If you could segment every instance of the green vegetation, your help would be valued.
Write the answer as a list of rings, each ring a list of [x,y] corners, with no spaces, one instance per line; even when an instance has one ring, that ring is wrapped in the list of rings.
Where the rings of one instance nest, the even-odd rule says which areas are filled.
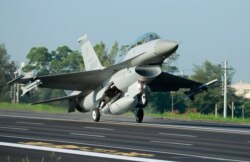
[[[37,112],[54,113],[66,113],[67,111],[67,109],[63,107],[49,105],[41,104],[37,105],[25,104],[26,103],[13,104],[5,102],[0,102],[0,109],[9,110],[13,110],[30,111]]]
[[[250,124],[250,118],[244,118],[246,119],[240,118],[229,118],[231,117],[224,118],[221,116],[217,116],[216,118],[214,114],[210,114],[192,113],[188,113],[178,114],[167,112],[163,113],[153,113],[155,114],[150,113],[146,113],[147,117],[148,116],[159,118],[171,118],[176,119],[191,120],[206,121],[215,122],[219,122],[236,123],[241,123]]]
[[[7,49],[6,51],[5,45],[0,43],[0,101],[10,101],[9,92],[9,88],[7,84],[6,84],[11,78],[9,74],[11,73],[11,74],[16,70],[16,66],[14,62],[12,61],[10,61],[10,55],[7,54]]]
[[[220,115],[216,117],[214,114],[208,114],[194,113],[192,112],[179,114],[174,112],[174,113],[169,112],[159,113],[151,113],[147,111],[145,111],[145,116],[150,117],[164,119],[182,120],[190,120],[197,121],[214,122],[228,123],[243,124],[250,124],[250,118],[230,118],[232,117],[222,118],[224,117]],[[127,116],[134,116],[134,113],[132,112],[128,112],[124,115]]]

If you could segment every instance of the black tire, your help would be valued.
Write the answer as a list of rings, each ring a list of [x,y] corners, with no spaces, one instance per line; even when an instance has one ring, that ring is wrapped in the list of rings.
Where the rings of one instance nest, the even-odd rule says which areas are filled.
[[[101,114],[100,116],[100,112],[99,109],[95,108],[97,109],[93,109],[92,113],[92,117],[95,122],[99,122]]]
[[[142,109],[136,109],[135,112],[135,118],[137,123],[141,123],[143,120],[144,114],[144,110]]]

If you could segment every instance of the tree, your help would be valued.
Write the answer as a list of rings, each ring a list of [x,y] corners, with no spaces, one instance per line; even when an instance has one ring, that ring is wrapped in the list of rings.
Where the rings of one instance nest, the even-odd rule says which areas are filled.
[[[84,69],[83,59],[81,54],[80,52],[71,50],[69,47],[65,46],[61,46],[56,49],[56,51],[52,51],[51,71],[51,73],[56,74],[54,73],[70,72],[74,72],[79,71]]]
[[[0,44],[0,101],[10,101],[10,97],[9,92],[10,90],[8,84],[7,86],[7,81],[10,81],[11,79],[10,74],[12,74],[13,75],[16,70],[16,66],[14,62],[12,61],[10,61],[10,57],[7,53],[7,51],[4,44]]]
[[[117,40],[112,46],[111,50],[108,55],[108,63],[109,65],[113,65],[115,62],[115,60],[119,50],[119,46]]]
[[[106,63],[105,62],[105,56],[107,55],[107,51],[104,43],[102,41],[98,43],[93,47],[95,52],[96,52],[97,55],[102,64]]]
[[[163,66],[162,68],[164,69],[162,70],[172,74],[177,72],[179,71],[177,66],[174,66],[173,63],[176,62],[179,56],[179,54],[175,52],[175,53],[170,56],[164,61]]]
[[[47,48],[45,47],[33,47],[30,51],[27,56],[27,59],[29,59],[29,63],[31,64],[35,64],[36,67],[37,65],[38,70],[41,66],[45,66],[48,65],[48,62],[51,61],[51,54],[49,53]]]
[[[148,105],[146,109],[146,111],[150,112],[151,113],[163,113],[169,109],[167,108],[171,108],[171,98],[170,93],[166,92],[153,92],[155,93],[151,93],[149,98],[150,98]]]
[[[113,44],[111,49],[109,53],[108,50],[107,50],[105,45],[102,41],[98,43],[94,46],[94,49],[101,63],[104,67],[107,67],[113,65],[115,62],[115,60],[117,56],[119,49],[119,47],[118,42],[114,42],[114,44]]]
[[[206,113],[210,113],[214,112],[215,103],[216,103],[221,106],[223,105],[222,91],[220,86],[217,83],[217,86],[213,87],[209,87],[208,92],[204,92],[195,96],[195,100],[193,102],[188,100],[187,104],[189,108],[195,108],[198,112],[208,114]],[[191,77],[192,80],[195,80],[203,83],[208,82],[214,79],[218,79],[220,84],[222,82],[221,77],[223,73],[223,70],[217,65],[215,65],[208,61],[205,61],[201,66],[195,65],[194,66],[194,73]],[[232,73],[230,76],[230,81],[232,77]]]
[[[250,101],[245,101],[244,103],[240,108],[241,110],[244,109],[244,116],[246,118],[250,118]],[[239,116],[240,118],[241,116],[242,115],[243,115],[241,112]]]
[[[43,75],[59,73],[72,72],[83,70],[83,61],[82,56],[80,52],[71,50],[68,46],[64,45],[59,47],[54,51],[51,52],[50,53],[46,47],[33,47],[27,55],[27,57],[29,60],[29,64],[26,65],[23,69],[23,71],[27,72],[31,70],[37,70],[37,75]],[[21,101],[26,102],[34,102],[59,97],[64,95],[64,92],[62,90],[52,89],[39,89],[39,93],[35,93],[29,97],[26,96],[21,98]],[[55,103],[50,103],[53,104],[62,105],[66,105],[65,102],[59,102]]]
[[[22,68],[24,69],[21,69],[25,72],[27,72],[33,70],[37,70],[39,76],[40,75],[45,75],[49,74],[49,67],[52,57],[53,56],[49,53],[47,48],[45,47],[33,47],[29,52],[26,57],[29,61],[29,64]]]

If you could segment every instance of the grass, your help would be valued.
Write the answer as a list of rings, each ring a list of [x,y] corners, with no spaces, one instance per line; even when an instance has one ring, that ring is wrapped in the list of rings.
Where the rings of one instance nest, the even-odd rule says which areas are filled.
[[[152,113],[145,111],[145,116],[164,119],[169,119],[186,120],[200,121],[213,122],[231,123],[240,124],[250,124],[250,118],[244,118],[246,119],[236,117],[232,119],[231,117],[223,118],[223,116],[217,116],[216,118],[214,114],[208,114],[192,113],[192,112],[181,114],[173,113],[169,112],[161,113]],[[132,112],[128,112],[124,115],[127,116],[134,116],[134,113]]]
[[[229,118],[224,118],[220,116],[215,117],[214,114],[207,114],[194,113],[190,112],[190,113],[179,114],[168,112],[162,113],[149,113],[145,112],[145,116],[160,118],[164,119],[165,118],[175,119],[184,120],[190,120],[203,121],[216,122],[231,123],[235,123],[250,124],[250,118],[244,118],[246,119],[239,118],[235,118],[227,117]],[[17,104],[13,104],[5,102],[0,102],[0,109],[9,110],[14,110],[29,111],[36,112],[55,113],[66,113],[67,109],[64,107],[55,106],[42,104],[35,105],[27,104],[20,104],[22,103]],[[131,112],[129,112],[124,115],[131,116],[134,114]]]
[[[240,118],[232,118],[230,117],[224,118],[221,116],[217,116],[216,118],[214,114],[209,114],[191,113],[177,114],[169,112],[166,112],[161,114],[159,113],[146,113],[147,117],[148,116],[159,118],[170,118],[174,119],[189,120],[207,121],[218,122],[233,123],[237,123],[250,124],[250,118],[244,118],[246,119]]]
[[[17,110],[26,111],[39,112],[56,113],[63,113],[67,112],[67,109],[64,107],[55,106],[42,104],[34,105],[21,103],[17,104],[15,104],[4,102],[0,102],[0,109],[9,110]]]

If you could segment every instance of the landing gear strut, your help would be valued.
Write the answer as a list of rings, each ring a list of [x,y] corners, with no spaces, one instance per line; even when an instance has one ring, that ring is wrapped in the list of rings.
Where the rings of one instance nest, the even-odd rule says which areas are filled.
[[[100,119],[101,113],[100,115],[100,110],[98,108],[94,108],[96,109],[93,109],[92,113],[92,117],[95,122],[98,122]]]
[[[143,120],[144,114],[144,110],[140,108],[136,108],[138,109],[135,109],[135,118],[137,123],[141,123]]]

